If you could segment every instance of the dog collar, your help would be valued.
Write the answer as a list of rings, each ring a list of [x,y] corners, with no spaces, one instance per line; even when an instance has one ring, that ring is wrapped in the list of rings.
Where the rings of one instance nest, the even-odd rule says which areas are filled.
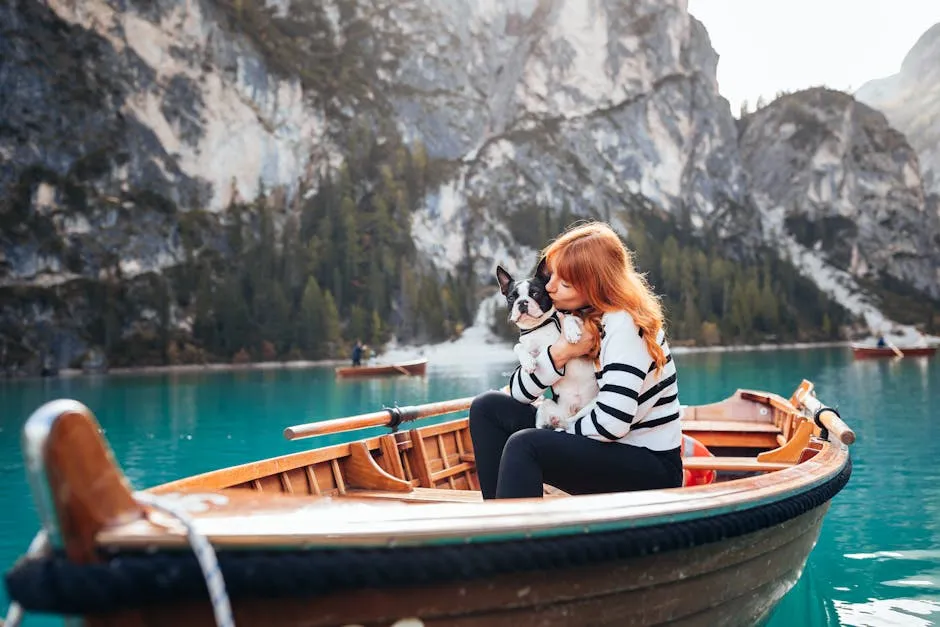
[[[567,315],[577,314],[579,315],[588,313],[594,309],[594,306],[588,305],[581,308],[574,310],[556,310],[561,313]]]
[[[544,327],[550,324],[554,324],[560,333],[561,329],[561,325],[560,320],[558,317],[558,312],[556,311],[547,319],[537,326],[520,332],[520,335],[525,335],[531,333]]]

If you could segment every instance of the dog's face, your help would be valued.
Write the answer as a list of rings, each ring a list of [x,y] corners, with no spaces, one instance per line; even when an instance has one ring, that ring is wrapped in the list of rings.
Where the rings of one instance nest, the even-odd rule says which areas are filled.
[[[517,281],[504,269],[499,265],[496,270],[496,275],[502,294],[506,297],[509,309],[509,320],[522,329],[527,329],[535,327],[554,312],[553,303],[545,288],[551,276],[547,269],[545,260],[541,259],[535,276]]]

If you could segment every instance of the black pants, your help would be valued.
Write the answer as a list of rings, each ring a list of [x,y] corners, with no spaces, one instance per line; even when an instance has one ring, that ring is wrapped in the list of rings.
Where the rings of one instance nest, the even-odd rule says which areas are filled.
[[[482,494],[485,499],[502,498],[538,497],[543,495],[543,482],[572,494],[585,494],[678,487],[682,485],[682,465],[679,448],[662,452],[625,444],[604,442],[573,434],[535,428],[535,407],[519,402],[503,392],[487,392],[475,398],[470,407],[469,422]]]

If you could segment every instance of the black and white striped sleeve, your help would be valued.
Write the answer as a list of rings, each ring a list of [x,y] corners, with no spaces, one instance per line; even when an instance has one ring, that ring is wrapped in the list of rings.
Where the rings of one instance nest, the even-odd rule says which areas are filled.
[[[517,367],[510,377],[509,388],[510,393],[516,400],[530,404],[540,397],[547,388],[558,381],[564,373],[556,369],[547,348],[542,349],[536,358],[536,368],[531,374],[522,370],[521,366]]]
[[[631,319],[628,324],[608,325],[601,349],[601,369],[598,380],[599,392],[595,399],[578,412],[578,417],[569,424],[567,432],[605,441],[618,441],[631,430],[638,408],[640,392],[649,371],[652,360],[644,343]]]

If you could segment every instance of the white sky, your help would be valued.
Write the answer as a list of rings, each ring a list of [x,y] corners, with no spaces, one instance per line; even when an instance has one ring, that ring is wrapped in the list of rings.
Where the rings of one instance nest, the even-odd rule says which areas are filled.
[[[940,20],[940,0],[688,0],[689,12],[706,26],[713,46],[720,56],[718,67],[718,81],[721,94],[731,102],[732,113],[737,117],[742,100],[747,100],[752,111],[757,98],[762,95],[767,103],[781,90],[793,91],[822,84],[837,89],[854,91],[867,81],[897,73],[905,55],[925,31]]]

